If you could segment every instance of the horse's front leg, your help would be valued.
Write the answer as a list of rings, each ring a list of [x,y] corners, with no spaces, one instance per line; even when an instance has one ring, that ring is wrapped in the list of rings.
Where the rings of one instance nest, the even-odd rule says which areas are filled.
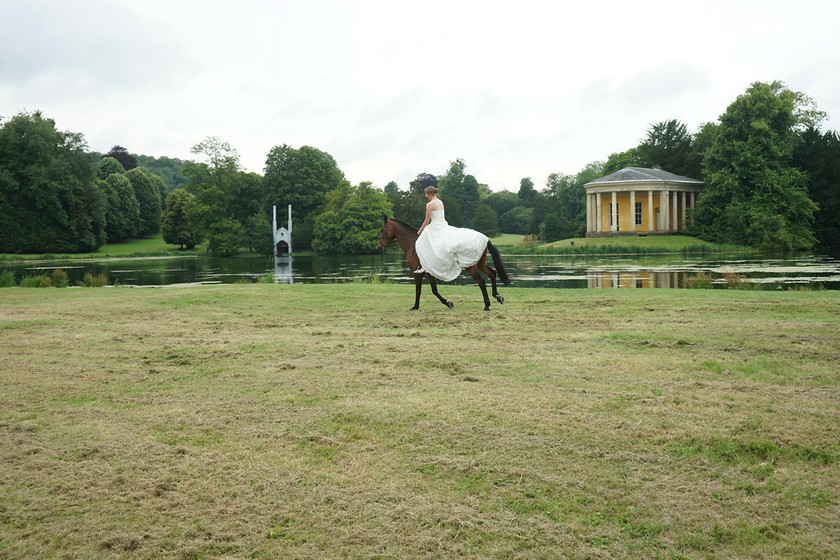
[[[422,286],[423,274],[414,274],[415,288],[415,301],[414,306],[409,310],[418,310],[419,308]]]
[[[434,295],[439,299],[441,303],[445,305],[451,309],[455,306],[452,302],[447,300],[439,294],[437,286],[437,282],[436,278],[429,274],[428,276],[431,289]]]
[[[485,280],[478,271],[477,266],[473,266],[467,269],[468,272],[478,285],[482,293],[485,306],[483,310],[488,311],[490,308],[490,302],[487,291],[486,286]]]

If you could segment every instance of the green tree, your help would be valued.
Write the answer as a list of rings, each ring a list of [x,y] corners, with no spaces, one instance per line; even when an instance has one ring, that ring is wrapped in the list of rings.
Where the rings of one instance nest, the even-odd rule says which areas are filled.
[[[485,201],[497,214],[499,216],[501,216],[510,210],[519,205],[520,201],[517,194],[503,189],[502,191],[494,192],[489,195]]]
[[[270,213],[264,203],[266,196],[263,177],[256,173],[239,172],[234,176],[236,180],[232,181],[230,199],[228,206],[228,215],[244,224],[252,217],[259,214],[270,222]]]
[[[140,207],[131,183],[124,171],[117,173],[112,173],[106,176],[104,180],[100,180],[101,189],[105,194],[108,202],[106,216],[106,233],[110,242],[120,241],[131,238],[136,237],[141,227],[140,216]]]
[[[799,119],[814,115],[808,108],[799,106],[806,98],[801,94],[791,91],[778,81],[771,84],[756,82],[732,103],[721,117],[712,143],[706,151],[704,162],[706,189],[700,198],[694,217],[693,231],[703,239],[729,243],[744,243],[766,249],[799,249],[811,247],[815,240],[811,228],[816,207],[807,194],[807,175],[792,165],[792,156],[798,140],[797,128],[802,124]]]
[[[151,174],[143,168],[135,168],[126,172],[125,176],[130,181],[139,205],[140,215],[138,235],[154,234],[160,231],[160,220],[162,212],[162,204],[160,192]]]
[[[526,177],[521,179],[520,183],[520,187],[518,191],[518,195],[521,205],[530,208],[534,208],[537,200],[537,192],[534,187],[534,183],[530,178]]]
[[[265,207],[267,212],[273,205],[284,206],[291,204],[297,218],[295,224],[295,246],[302,249],[312,245],[312,231],[315,217],[325,200],[326,193],[347,182],[344,175],[331,155],[312,147],[304,146],[299,149],[294,149],[286,144],[272,148],[267,157],[264,176],[266,193]]]
[[[274,254],[274,249],[272,224],[264,213],[260,212],[247,218],[243,223],[241,245],[248,248],[252,252],[256,252],[263,255],[270,256]]]
[[[120,162],[112,157],[104,156],[97,162],[96,169],[97,176],[101,179],[106,179],[109,175],[118,174],[124,175],[126,171]]]
[[[208,251],[215,256],[228,257],[236,256],[240,251],[243,235],[243,229],[241,223],[234,219],[230,218],[226,218],[216,223],[212,224],[208,238]]]
[[[185,187],[188,181],[187,177],[183,175],[182,170],[186,162],[177,158],[145,156],[146,155],[136,155],[138,166],[144,168],[161,177],[167,185],[167,194],[178,188]]]
[[[626,167],[646,167],[645,163],[639,153],[638,148],[632,148],[624,152],[614,153],[609,156],[603,167],[603,174],[608,175],[616,172]]]
[[[462,222],[457,221],[451,214],[449,207],[447,205],[447,221],[454,226],[461,226],[470,223],[480,203],[479,188],[478,182],[474,176],[465,174],[466,165],[463,159],[456,159],[450,163],[448,171],[440,177],[438,184],[440,195],[449,197],[457,201],[463,218]]]
[[[359,254],[374,253],[378,251],[378,244],[383,215],[391,215],[392,207],[383,191],[374,187],[368,181],[346,191],[342,190],[334,201],[340,201],[340,208],[336,209],[334,205],[328,210],[315,218],[314,229],[313,249],[320,253],[333,254]]]
[[[586,199],[585,184],[602,176],[604,164],[600,162],[591,162],[575,175],[569,175],[554,173],[550,174],[546,183],[546,194],[556,205],[551,223],[541,230],[540,236],[544,239],[544,235],[554,240],[585,235],[586,229]]]
[[[241,172],[238,153],[226,142],[216,137],[208,137],[191,148],[192,153],[205,156],[202,162],[185,162],[182,172],[188,179],[187,190],[195,196],[195,204],[190,205],[188,212],[189,223],[195,228],[200,237],[208,240],[208,250],[212,253],[221,256],[231,256],[239,252],[238,244],[242,239],[242,225],[260,201],[244,200],[256,190],[258,197],[261,192],[260,180]]]
[[[202,240],[201,235],[194,226],[189,223],[190,206],[196,204],[195,196],[182,188],[172,191],[167,197],[164,211],[161,222],[161,228],[164,241],[170,244],[177,245],[182,249],[194,249]]]
[[[85,141],[81,134],[58,131],[53,120],[44,118],[40,112],[18,114],[0,126],[0,252],[74,252],[95,250],[105,242],[104,220],[106,205],[104,193],[97,186],[93,167],[87,154]]]
[[[383,189],[390,203],[395,207],[398,205],[400,199],[401,193],[398,184],[394,181],[390,181]]]
[[[483,233],[489,237],[497,237],[501,232],[499,224],[498,216],[489,204],[484,203],[480,204],[474,215],[472,223],[472,228]]]
[[[534,212],[533,208],[528,208],[524,206],[516,206],[503,214],[500,218],[500,227],[503,232],[507,233],[520,234],[524,235],[530,233]]]

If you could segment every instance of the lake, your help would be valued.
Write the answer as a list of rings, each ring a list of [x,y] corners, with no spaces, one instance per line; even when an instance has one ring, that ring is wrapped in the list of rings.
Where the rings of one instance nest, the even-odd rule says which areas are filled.
[[[840,258],[828,255],[810,254],[775,258],[713,255],[601,256],[558,256],[502,255],[516,287],[587,288],[682,288],[686,278],[701,272],[711,275],[715,286],[726,286],[725,275],[735,275],[764,289],[775,289],[802,286],[819,287],[832,290],[840,289]],[[271,272],[278,283],[329,283],[377,280],[409,284],[414,282],[404,263],[402,252],[355,256],[296,256],[274,259],[252,256],[221,258],[198,256],[35,262],[0,264],[0,270],[14,270],[18,283],[21,277],[49,274],[56,268],[66,270],[72,283],[78,283],[86,273],[105,274],[110,283],[137,286],[159,286],[179,284],[212,284],[256,281]],[[472,279],[463,272],[454,284],[473,284]]]

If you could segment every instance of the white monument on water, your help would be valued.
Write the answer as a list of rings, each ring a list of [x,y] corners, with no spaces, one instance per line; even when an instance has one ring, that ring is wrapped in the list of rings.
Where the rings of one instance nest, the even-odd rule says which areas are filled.
[[[282,227],[278,228],[276,206],[273,206],[273,235],[275,263],[275,281],[278,283],[293,284],[292,261],[292,243],[291,239],[292,225],[292,207],[288,204],[288,218],[287,227]]]
[[[276,206],[273,206],[273,229],[274,251],[275,256],[287,256],[291,254],[292,250],[291,234],[292,230],[292,208],[290,203],[288,206],[288,220],[286,229],[282,227],[278,228],[277,221],[277,211]]]

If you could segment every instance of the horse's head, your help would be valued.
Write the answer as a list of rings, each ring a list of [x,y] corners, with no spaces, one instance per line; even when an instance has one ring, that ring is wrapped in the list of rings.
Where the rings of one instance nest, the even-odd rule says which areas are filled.
[[[390,221],[387,216],[383,216],[383,225],[380,232],[379,246],[379,250],[383,252],[386,250],[391,242],[395,237],[395,233]]]

